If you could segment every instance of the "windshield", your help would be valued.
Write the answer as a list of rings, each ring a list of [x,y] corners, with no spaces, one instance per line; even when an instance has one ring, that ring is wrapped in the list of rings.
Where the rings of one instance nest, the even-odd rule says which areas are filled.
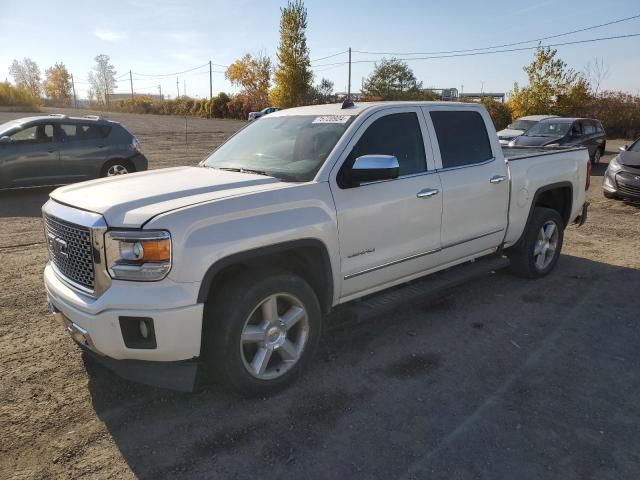
[[[532,120],[516,120],[516,121],[512,123],[507,126],[508,129],[519,130],[526,130],[537,123],[536,121]]]
[[[251,124],[243,129],[221,146],[203,163],[204,167],[238,170],[245,170],[249,173],[261,173],[288,181],[308,181],[313,178],[341,136],[355,117],[351,116],[294,116],[274,117],[270,116]]]
[[[571,122],[555,122],[546,121],[538,123],[529,129],[524,133],[524,136],[551,137],[563,137],[569,130],[571,126]]]
[[[635,152],[639,152],[640,154],[640,139],[637,139],[632,145],[631,144],[627,150],[628,151]]]
[[[14,120],[15,121],[11,121],[1,124],[0,125],[0,136],[4,136],[5,135],[14,128],[20,124]]]

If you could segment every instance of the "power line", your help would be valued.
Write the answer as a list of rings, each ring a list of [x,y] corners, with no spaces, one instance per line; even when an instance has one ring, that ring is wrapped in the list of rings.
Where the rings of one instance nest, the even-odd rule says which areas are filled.
[[[209,62],[205,63],[205,64],[189,69],[183,71],[163,74],[147,74],[135,72],[132,72],[136,75],[142,76],[145,77],[152,77],[157,78],[162,77],[166,77],[178,75],[191,72],[209,66]]]
[[[354,53],[377,55],[432,55],[456,53],[471,52],[475,52],[485,50],[515,46],[538,41],[542,41],[560,37],[591,30],[631,20],[640,18],[640,14],[601,24],[591,26],[571,31],[553,35],[529,40],[510,43],[485,47],[481,47],[470,49],[453,50],[445,51],[423,52],[371,52],[354,50]]]
[[[331,58],[348,53],[348,50],[346,50],[335,54],[322,57],[311,60],[309,61],[312,63],[330,58]]]
[[[580,44],[616,39],[636,37],[640,36],[640,33],[597,38],[551,44],[547,44],[538,46],[532,46],[481,52],[465,53],[446,55],[439,55],[420,57],[414,57],[402,58],[401,60],[409,61],[414,60],[423,60],[447,58],[485,55],[499,53],[503,53],[538,49],[540,47],[553,47]],[[353,64],[358,63],[375,63],[380,59],[367,59],[365,60],[360,60],[352,61]],[[336,63],[316,65],[316,67],[323,67],[337,65],[344,65],[350,62],[338,62]]]

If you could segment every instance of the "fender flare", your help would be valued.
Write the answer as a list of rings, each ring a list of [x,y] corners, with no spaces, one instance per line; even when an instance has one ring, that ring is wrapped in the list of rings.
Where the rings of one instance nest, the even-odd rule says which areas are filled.
[[[310,238],[306,238],[278,243],[256,248],[251,250],[243,251],[229,255],[218,260],[208,268],[201,282],[197,299],[197,303],[206,303],[209,296],[211,286],[217,274],[229,266],[239,263],[244,263],[262,257],[302,248],[313,248],[318,249],[321,254],[323,269],[326,279],[327,292],[325,301],[326,305],[322,305],[323,311],[327,311],[332,307],[334,292],[333,271],[327,247],[321,240]]]

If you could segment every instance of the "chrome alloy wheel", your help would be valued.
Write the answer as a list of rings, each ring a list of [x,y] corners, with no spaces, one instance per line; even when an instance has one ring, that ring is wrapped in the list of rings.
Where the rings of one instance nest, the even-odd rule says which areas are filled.
[[[558,244],[558,228],[555,222],[551,221],[546,221],[539,231],[537,240],[534,247],[535,266],[538,271],[542,271],[550,265],[553,260]]]
[[[309,320],[307,312],[302,302],[291,294],[277,293],[266,298],[253,310],[247,319],[242,330],[240,346],[243,363],[248,372],[253,376],[261,380],[272,380],[281,376],[294,367],[300,358],[305,347],[309,336]]]
[[[110,177],[110,176],[123,175],[128,173],[128,171],[126,167],[120,164],[115,164],[111,166],[110,166],[108,170],[107,171],[107,176]]]

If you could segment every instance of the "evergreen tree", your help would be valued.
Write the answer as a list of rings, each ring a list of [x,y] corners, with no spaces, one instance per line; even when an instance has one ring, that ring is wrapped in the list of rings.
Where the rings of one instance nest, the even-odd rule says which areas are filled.
[[[280,34],[280,42],[277,55],[279,63],[274,76],[275,85],[271,92],[271,101],[274,106],[285,108],[302,105],[308,101],[312,86],[313,75],[310,66],[309,51],[306,40],[307,12],[302,0],[289,0],[287,7],[281,9]]]

